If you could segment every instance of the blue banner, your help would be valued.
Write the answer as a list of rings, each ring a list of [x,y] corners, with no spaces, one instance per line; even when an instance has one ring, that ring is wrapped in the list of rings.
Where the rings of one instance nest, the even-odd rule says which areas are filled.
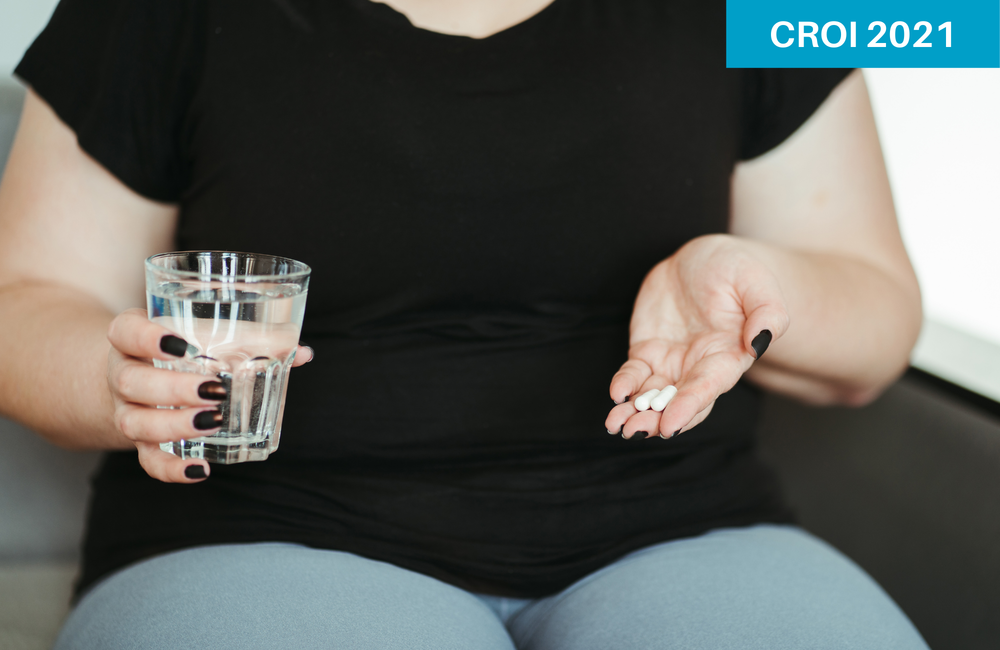
[[[893,0],[773,0],[727,0],[727,68],[817,68],[840,67],[897,68],[1000,68],[1000,0],[907,1]]]

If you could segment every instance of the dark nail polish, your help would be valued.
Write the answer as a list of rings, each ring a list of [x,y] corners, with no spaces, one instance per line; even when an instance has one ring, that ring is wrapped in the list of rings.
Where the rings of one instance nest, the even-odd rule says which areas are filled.
[[[187,466],[184,471],[185,477],[189,479],[203,479],[207,477],[207,475],[203,466],[198,464]]]
[[[674,432],[672,437],[680,435],[682,431],[682,429],[678,429],[678,430]]]
[[[198,389],[198,394],[202,399],[217,400],[222,400],[226,398],[227,392],[223,383],[215,381],[209,381],[201,384]]]
[[[772,339],[772,333],[766,329],[760,332],[752,341],[751,345],[756,355],[756,359],[759,359],[767,349]]]
[[[193,421],[194,427],[199,430],[206,430],[218,427],[222,424],[222,414],[220,411],[214,410],[212,411],[203,411],[194,416]]]
[[[166,335],[161,338],[160,347],[161,350],[166,353],[178,357],[183,357],[188,349],[188,343],[182,338],[172,335]]]
[[[641,440],[646,439],[649,435],[647,431],[638,431],[633,434],[632,439],[634,440],[638,439]]]

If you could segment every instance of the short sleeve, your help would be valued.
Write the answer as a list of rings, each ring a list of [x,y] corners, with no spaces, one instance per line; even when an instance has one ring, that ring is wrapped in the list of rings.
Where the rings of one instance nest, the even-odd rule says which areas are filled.
[[[743,72],[743,119],[740,158],[745,160],[757,157],[781,144],[807,120],[825,100],[836,86],[850,73],[853,69],[747,69]]]
[[[189,109],[197,86],[203,53],[203,3],[196,0],[62,0],[45,28],[26,53],[14,72],[40,95],[76,134],[80,147],[133,190],[149,198],[167,202],[177,201],[186,186],[190,165],[183,150]]]

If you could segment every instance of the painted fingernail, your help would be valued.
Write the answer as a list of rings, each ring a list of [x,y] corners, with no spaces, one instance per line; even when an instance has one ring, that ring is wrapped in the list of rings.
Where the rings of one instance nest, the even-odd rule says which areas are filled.
[[[767,349],[772,339],[772,333],[766,329],[760,332],[752,341],[751,345],[756,355],[756,359],[759,359]]]
[[[183,357],[188,349],[188,343],[182,338],[172,335],[166,335],[161,338],[160,347],[161,350],[166,353],[178,357]]]
[[[672,436],[677,436],[681,434],[682,433],[682,429],[679,429],[673,433]]]
[[[649,435],[647,431],[636,431],[633,435],[631,439],[635,440],[637,439],[641,440],[646,439]]]
[[[611,435],[616,435],[621,431],[612,431],[611,429],[607,429],[607,433]]]
[[[221,382],[213,381],[209,381],[201,384],[198,389],[198,394],[202,399],[217,400],[222,400],[226,398],[226,388]]]
[[[193,421],[194,427],[199,430],[206,430],[218,427],[222,424],[222,413],[217,410],[212,410],[210,411],[203,411],[194,416]]]
[[[190,465],[185,468],[184,473],[185,477],[189,479],[203,479],[208,477],[203,466],[199,464],[193,464],[195,465]]]
[[[310,346],[306,345],[302,345],[300,342],[300,345],[309,351],[309,359],[304,363],[309,363],[313,360],[315,359],[315,354],[314,349]]]

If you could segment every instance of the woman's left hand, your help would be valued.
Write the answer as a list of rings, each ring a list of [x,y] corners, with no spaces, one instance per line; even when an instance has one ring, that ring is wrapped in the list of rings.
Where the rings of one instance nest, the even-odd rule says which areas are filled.
[[[610,393],[616,404],[605,421],[609,433],[622,433],[625,438],[659,435],[666,438],[694,427],[706,418],[719,395],[731,389],[772,341],[779,339],[787,330],[789,319],[780,285],[773,272],[752,254],[752,247],[739,238],[728,235],[707,235],[692,240],[651,270],[640,287],[631,319],[629,358],[611,380]],[[637,411],[633,399],[652,389],[662,389],[671,384],[679,390],[662,413],[653,410]]]

